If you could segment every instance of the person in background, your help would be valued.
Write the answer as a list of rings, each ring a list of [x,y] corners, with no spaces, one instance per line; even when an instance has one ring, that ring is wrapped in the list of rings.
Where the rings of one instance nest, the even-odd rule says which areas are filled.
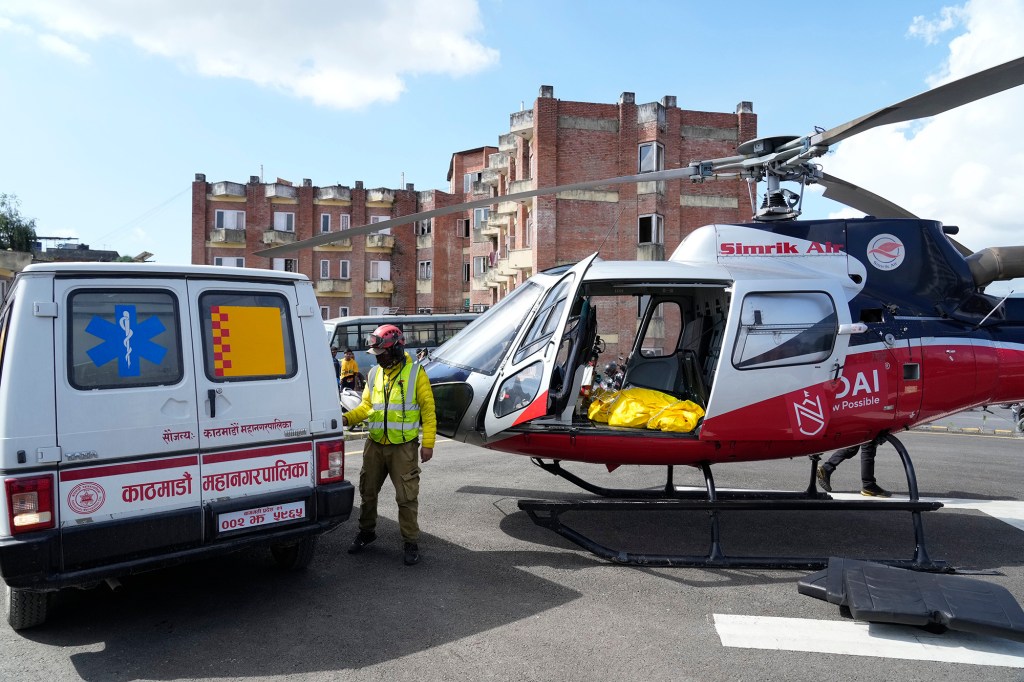
[[[820,485],[825,492],[832,492],[830,478],[840,463],[855,456],[859,450],[861,454],[861,471],[862,485],[861,494],[870,497],[890,497],[891,493],[878,485],[874,475],[874,463],[877,447],[882,438],[880,437],[859,446],[856,445],[841,449],[835,452],[828,461],[818,467],[817,472],[817,478]]]
[[[341,386],[341,364],[337,357],[338,349],[332,346],[331,353],[333,362],[336,375],[336,380],[340,389]]]
[[[432,457],[436,434],[436,417],[432,390],[426,374],[404,349],[405,337],[396,325],[386,324],[378,327],[367,339],[370,354],[376,356],[377,365],[370,370],[359,406],[343,415],[343,423],[348,427],[367,419],[369,433],[363,453],[359,482],[361,501],[358,532],[348,551],[351,555],[360,552],[376,539],[377,506],[378,496],[386,477],[390,477],[395,490],[399,513],[399,525],[403,542],[403,563],[411,566],[421,561],[418,546],[418,496],[421,470],[418,462],[427,463]],[[422,445],[418,444],[421,425],[423,432]]]
[[[359,371],[358,365],[353,352],[350,348],[346,348],[344,352],[344,358],[340,366],[340,384],[341,388],[350,388],[358,391],[357,382]]]

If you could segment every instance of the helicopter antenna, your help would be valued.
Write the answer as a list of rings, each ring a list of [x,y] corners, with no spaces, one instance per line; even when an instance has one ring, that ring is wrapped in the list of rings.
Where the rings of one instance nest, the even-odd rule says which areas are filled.
[[[619,208],[618,213],[612,223],[597,251],[599,255],[608,239],[617,229],[618,222],[621,218],[625,207],[624,205]]]
[[[1001,307],[1005,304],[1005,302],[1015,291],[1011,289],[999,302],[998,304],[994,306],[990,312],[976,325],[975,330],[981,327],[981,325]]]

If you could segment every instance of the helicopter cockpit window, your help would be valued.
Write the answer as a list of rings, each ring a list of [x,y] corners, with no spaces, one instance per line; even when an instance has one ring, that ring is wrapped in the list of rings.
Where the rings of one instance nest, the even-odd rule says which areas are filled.
[[[543,370],[543,362],[537,362],[529,365],[500,384],[497,394],[498,398],[494,406],[494,416],[500,418],[526,407],[531,404],[537,395],[540,387]]]
[[[838,330],[838,318],[832,298],[824,292],[787,292],[783,293],[751,293],[743,298],[739,331],[732,358],[733,365],[741,370],[815,363],[824,361],[831,355]]]
[[[543,347],[552,337],[561,318],[574,277],[570,275],[557,284],[547,295],[543,301],[521,345],[513,358],[513,362],[517,363]]]
[[[513,291],[471,323],[452,341],[437,348],[431,356],[452,365],[487,375],[493,375],[523,322],[543,291],[542,287],[534,283],[528,282]]]

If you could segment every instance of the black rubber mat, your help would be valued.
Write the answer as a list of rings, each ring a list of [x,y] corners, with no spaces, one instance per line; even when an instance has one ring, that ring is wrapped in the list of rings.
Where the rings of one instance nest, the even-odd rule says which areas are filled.
[[[975,579],[955,575],[920,572],[872,562],[832,557],[827,569],[809,575],[797,582],[799,593],[830,602],[848,610],[850,617],[868,622],[893,623],[934,628],[943,628],[1006,638],[1024,642],[1024,612],[1012,594],[1003,587]]]

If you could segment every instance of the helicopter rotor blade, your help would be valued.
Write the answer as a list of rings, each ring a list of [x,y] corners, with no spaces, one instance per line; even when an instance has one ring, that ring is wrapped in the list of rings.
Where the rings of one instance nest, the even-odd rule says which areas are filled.
[[[884,198],[847,181],[825,173],[821,173],[821,178],[816,178],[815,182],[825,187],[824,196],[828,198],[870,215],[880,218],[902,218],[917,219],[916,215]]]
[[[517,201],[569,191],[586,190],[604,186],[691,178],[702,174],[702,167],[696,163],[686,167],[549,187],[480,199],[456,205],[400,216],[392,219],[337,232],[321,234],[304,240],[272,247],[254,252],[254,255],[270,258],[307,248],[329,244],[344,239],[378,232],[391,227],[404,225],[418,221],[506,202]],[[744,157],[729,157],[704,163],[704,172],[708,174],[714,165],[740,161]]]
[[[935,88],[820,133],[810,136],[810,145],[831,145],[857,134],[878,126],[908,121],[936,115],[963,105],[1020,85],[1024,83],[1024,56]]]

